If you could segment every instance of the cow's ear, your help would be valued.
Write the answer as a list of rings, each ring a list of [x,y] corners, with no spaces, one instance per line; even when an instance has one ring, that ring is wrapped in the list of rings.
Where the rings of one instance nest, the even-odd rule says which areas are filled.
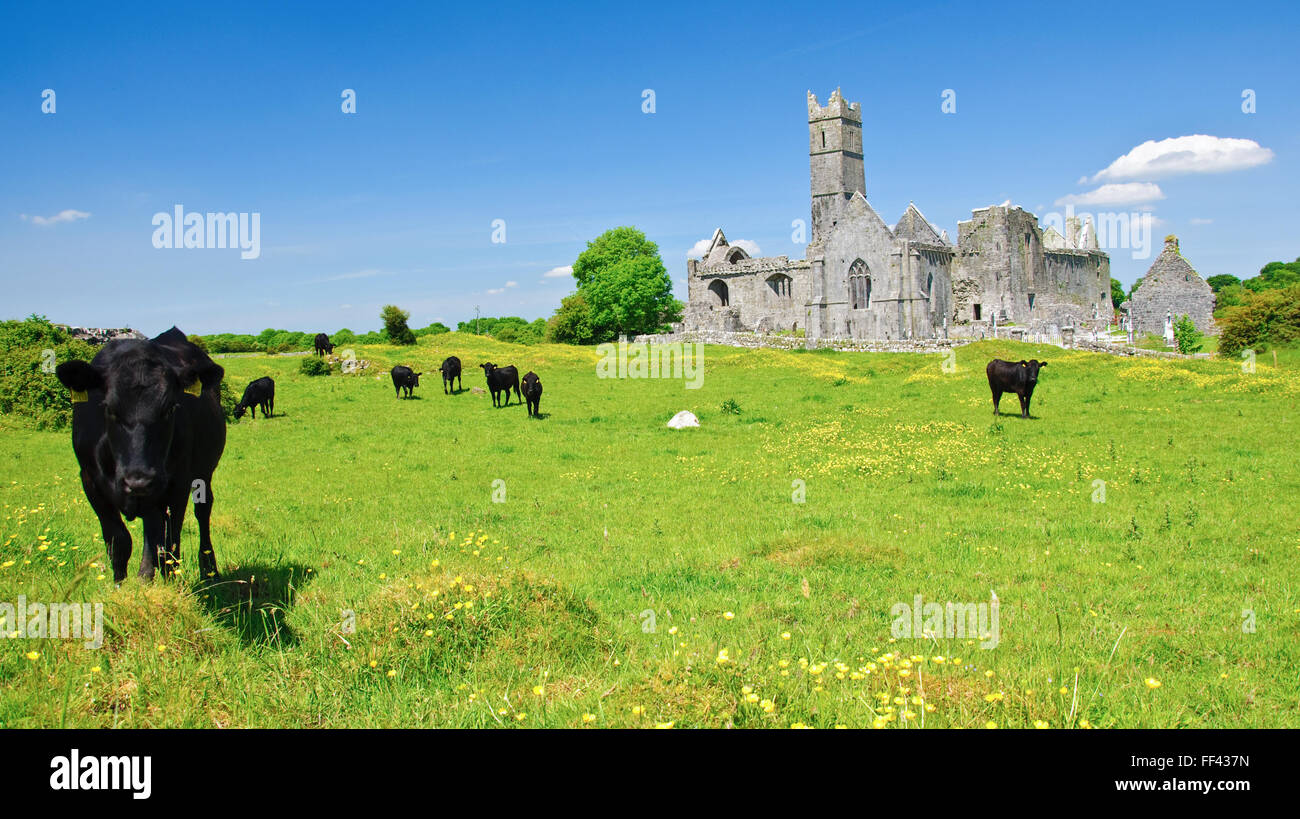
[[[1028,363],[1026,360],[1022,360],[1018,362],[1020,366],[1024,367],[1028,367]]]
[[[1044,361],[1040,361],[1042,362],[1039,362],[1039,368],[1047,366],[1048,362]]]
[[[182,389],[197,395],[203,387],[216,387],[224,377],[224,369],[219,365],[210,361],[184,367],[177,375]]]
[[[80,360],[71,360],[57,366],[55,373],[60,382],[70,390],[74,392],[85,392],[91,389],[102,389],[104,385],[102,375],[88,362]]]

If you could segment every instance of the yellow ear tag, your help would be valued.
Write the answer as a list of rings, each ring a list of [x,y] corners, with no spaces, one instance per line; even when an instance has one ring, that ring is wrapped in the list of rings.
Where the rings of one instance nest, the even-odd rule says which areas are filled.
[[[201,393],[202,385],[201,380],[197,379],[183,390],[186,393],[195,396],[199,396]]]
[[[86,391],[71,390],[71,399],[72,403],[82,403],[88,401],[88,392]]]

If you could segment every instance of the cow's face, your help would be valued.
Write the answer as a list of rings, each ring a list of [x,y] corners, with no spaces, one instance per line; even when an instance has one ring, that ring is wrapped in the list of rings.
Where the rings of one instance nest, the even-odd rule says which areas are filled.
[[[1032,360],[1026,361],[1022,360],[1019,363],[1025,370],[1027,384],[1031,386],[1035,385],[1038,379],[1040,367],[1045,367],[1048,363],[1045,361]]]
[[[108,478],[116,502],[128,517],[134,517],[142,505],[158,500],[169,483],[167,463],[173,437],[177,410],[183,400],[187,400],[186,391],[202,387],[199,372],[188,368],[183,370],[154,351],[142,346],[116,356],[102,368],[81,361],[66,362],[55,371],[61,381],[73,391],[99,390],[103,393],[102,404],[104,439],[112,454],[115,471]]]
[[[241,419],[246,412],[246,408],[242,403],[236,406],[233,412],[233,416],[236,420]]]
[[[496,365],[492,363],[484,363],[479,365],[483,369],[485,374],[489,374],[496,369]]]
[[[419,387],[419,377],[424,374],[421,372],[417,372],[412,374],[410,382],[413,387]]]

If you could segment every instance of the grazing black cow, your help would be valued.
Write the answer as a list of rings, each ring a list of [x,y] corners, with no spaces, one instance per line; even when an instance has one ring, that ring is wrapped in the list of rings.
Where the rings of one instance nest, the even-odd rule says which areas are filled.
[[[247,409],[251,409],[252,416],[255,420],[258,407],[262,409],[265,419],[273,416],[275,383],[270,377],[262,377],[252,382],[246,387],[241,400],[236,406],[233,414],[236,419],[241,419]]]
[[[1003,392],[1013,392],[1018,395],[1021,407],[1021,418],[1030,418],[1029,411],[1030,400],[1037,382],[1040,368],[1047,366],[1047,362],[1035,360],[1014,362],[994,359],[987,366],[986,371],[993,398],[995,416],[999,415],[999,403]]]
[[[326,354],[332,354],[334,347],[326,333],[318,333],[315,337],[314,342],[315,354],[322,357]]]
[[[408,398],[412,397],[414,388],[419,386],[419,376],[423,374],[415,372],[408,367],[399,365],[392,368],[391,374],[397,397],[400,398],[404,388]]]
[[[495,364],[489,363],[479,365],[485,372],[488,387],[492,394],[494,407],[509,405],[510,395],[510,389],[513,388],[518,401],[522,403],[522,397],[520,392],[518,371],[516,367],[512,365],[498,368]],[[505,396],[505,403],[501,404],[498,397],[503,391]]]
[[[463,388],[463,383],[460,383],[461,373],[461,362],[459,358],[455,356],[450,356],[444,360],[440,368],[444,384],[444,394],[448,394],[448,388],[452,383],[455,378],[459,386],[455,387],[454,391],[458,391]]]
[[[538,376],[530,370],[522,379],[522,392],[527,401],[529,417],[540,417],[539,405],[542,392],[542,385]]]
[[[99,520],[115,582],[124,581],[133,544],[122,519],[142,518],[145,544],[138,576],[151,580],[157,568],[167,578],[180,563],[179,542],[186,505],[193,496],[199,531],[199,573],[202,578],[217,578],[217,566],[209,529],[213,501],[212,476],[224,449],[227,428],[220,401],[220,384],[225,372],[175,326],[152,340],[123,340],[106,343],[91,362],[67,361],[56,368],[57,378],[73,392],[72,440],[84,491]]]

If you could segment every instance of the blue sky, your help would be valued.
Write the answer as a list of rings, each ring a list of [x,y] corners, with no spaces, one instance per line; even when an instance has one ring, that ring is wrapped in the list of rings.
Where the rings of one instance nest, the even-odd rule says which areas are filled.
[[[414,327],[487,315],[549,316],[574,283],[545,273],[572,263],[587,241],[609,227],[633,223],[657,243],[683,298],[686,251],[718,227],[772,255],[804,256],[792,239],[791,220],[808,218],[806,91],[825,99],[836,86],[862,105],[868,199],[891,225],[911,200],[950,236],[974,208],[1009,200],[1042,214],[1108,183],[1119,203],[1078,210],[1151,211],[1158,240],[1171,231],[1201,274],[1253,275],[1266,261],[1300,257],[1296,202],[1300,115],[1294,58],[1298,7],[1107,3],[1054,3],[831,5],[665,3],[551,10],[540,4],[313,4],[293,8],[270,4],[65,5],[8,5],[0,43],[0,318],[42,313],[58,322],[160,331],[175,323],[188,332],[373,329],[385,302],[408,308]],[[259,212],[261,256],[244,261],[236,249],[155,249],[152,217],[179,204],[189,211]],[[1135,157],[1101,174],[1147,140],[1177,149],[1164,167]],[[1128,286],[1151,262],[1116,249],[1112,273]],[[356,90],[356,114],[340,111],[343,88]],[[956,91],[956,114],[941,112],[943,90]],[[1254,90],[1256,113],[1242,113],[1242,90]],[[54,114],[41,112],[43,90],[56,91]],[[655,113],[642,113],[643,89],[655,90]],[[1214,138],[1195,144],[1160,142],[1193,134]],[[496,219],[505,221],[505,243],[491,241]]]

